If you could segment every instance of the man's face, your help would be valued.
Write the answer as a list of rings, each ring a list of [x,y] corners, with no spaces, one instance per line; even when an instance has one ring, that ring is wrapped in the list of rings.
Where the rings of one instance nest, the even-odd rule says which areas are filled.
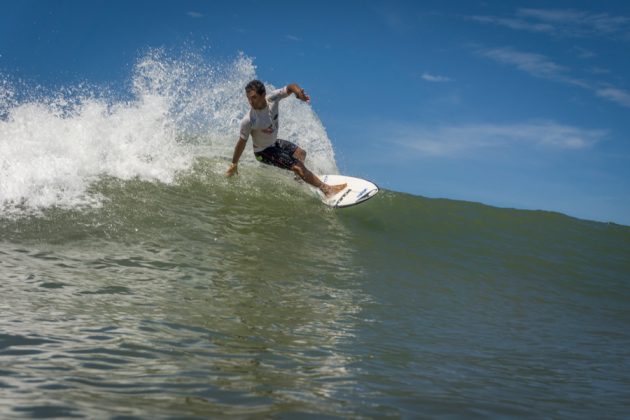
[[[265,93],[261,94],[259,94],[255,91],[254,90],[246,92],[246,94],[249,102],[252,108],[256,109],[258,110],[263,109],[267,106],[266,99],[266,95]]]

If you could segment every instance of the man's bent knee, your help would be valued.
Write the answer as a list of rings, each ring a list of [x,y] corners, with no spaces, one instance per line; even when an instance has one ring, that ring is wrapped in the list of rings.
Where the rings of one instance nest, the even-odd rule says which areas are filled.
[[[304,178],[305,174],[305,169],[304,165],[300,162],[299,162],[294,165],[291,168],[292,171],[301,178]]]
[[[307,152],[299,147],[298,147],[294,153],[293,156],[303,162],[305,160],[307,153]]]

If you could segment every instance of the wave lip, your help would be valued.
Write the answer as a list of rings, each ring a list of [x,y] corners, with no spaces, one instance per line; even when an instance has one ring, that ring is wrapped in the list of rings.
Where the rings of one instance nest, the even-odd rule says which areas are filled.
[[[107,89],[75,87],[50,94],[38,94],[25,99],[16,99],[16,89],[5,79],[0,81],[0,216],[16,216],[35,213],[53,207],[72,209],[101,206],[105,198],[90,186],[106,176],[122,180],[136,179],[169,184],[176,182],[178,173],[192,168],[196,158],[203,157],[229,160],[237,137],[239,122],[248,109],[242,90],[247,82],[257,76],[251,59],[242,55],[228,63],[208,63],[194,53],[185,53],[175,58],[158,49],[150,51],[136,62],[131,82],[130,100],[121,100]],[[336,173],[332,147],[323,126],[312,109],[294,100],[283,101],[284,123],[280,135],[297,143],[309,152],[309,166],[319,172]]]
[[[158,97],[145,97],[141,101],[131,104],[120,104],[110,108],[104,103],[95,99],[86,99],[69,115],[61,115],[52,106],[41,103],[27,103],[12,109],[8,120],[0,123],[0,179],[0,196],[5,210],[36,209],[54,206],[62,207],[91,206],[98,205],[100,198],[89,194],[89,186],[103,175],[127,180],[133,178],[171,182],[176,171],[186,167],[190,160],[177,145],[165,119],[164,102]]]

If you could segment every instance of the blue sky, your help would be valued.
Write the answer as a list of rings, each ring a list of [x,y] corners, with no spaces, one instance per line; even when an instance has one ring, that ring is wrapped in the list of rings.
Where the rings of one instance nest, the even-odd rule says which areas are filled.
[[[222,2],[200,1],[41,1],[4,2],[0,22],[0,74],[44,86],[71,86],[83,82],[112,84],[127,83],[137,58],[152,47],[175,49],[200,46],[208,60],[235,58],[240,51],[253,58],[260,78],[278,86],[298,81],[312,96],[312,105],[328,131],[342,173],[369,178],[385,188],[426,196],[477,201],[497,206],[559,211],[576,217],[630,224],[630,1],[421,1],[256,1]]]

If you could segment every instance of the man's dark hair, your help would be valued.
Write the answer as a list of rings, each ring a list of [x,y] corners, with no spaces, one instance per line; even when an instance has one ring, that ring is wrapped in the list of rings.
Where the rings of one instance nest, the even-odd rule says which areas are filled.
[[[255,91],[256,91],[257,94],[261,95],[266,93],[266,90],[264,85],[261,81],[257,80],[252,80],[246,85],[245,90],[246,92]]]

